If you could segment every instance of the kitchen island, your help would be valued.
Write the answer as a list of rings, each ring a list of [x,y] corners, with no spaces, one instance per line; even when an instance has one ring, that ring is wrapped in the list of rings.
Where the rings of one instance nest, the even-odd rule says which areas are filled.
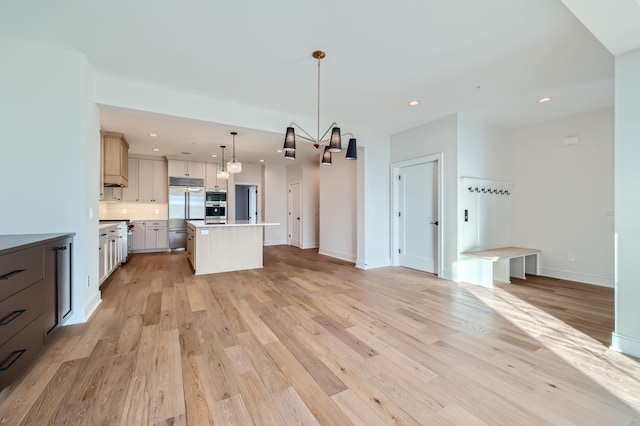
[[[238,222],[223,224],[207,224],[202,220],[187,221],[187,252],[191,263],[196,275],[261,268],[263,267],[263,252],[264,226],[280,225],[276,223],[258,223]]]

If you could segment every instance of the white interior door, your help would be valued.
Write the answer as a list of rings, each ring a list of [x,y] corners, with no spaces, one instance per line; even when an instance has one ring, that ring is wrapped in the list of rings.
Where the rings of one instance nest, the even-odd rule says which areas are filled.
[[[301,203],[300,182],[289,184],[289,203],[288,238],[288,244],[294,246],[301,247]]]
[[[257,186],[250,186],[248,190],[248,201],[249,223],[253,224],[257,222],[257,214],[258,216],[257,208]]]
[[[438,201],[437,162],[432,161],[399,168],[398,197],[398,238],[398,261],[399,265],[436,274],[438,238]]]

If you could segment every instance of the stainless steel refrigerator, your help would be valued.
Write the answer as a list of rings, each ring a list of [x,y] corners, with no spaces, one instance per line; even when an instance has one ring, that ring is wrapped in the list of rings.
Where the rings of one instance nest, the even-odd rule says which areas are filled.
[[[169,245],[171,250],[181,250],[186,248],[186,240],[187,236],[186,223],[189,220],[203,220],[205,213],[205,200],[204,179],[180,178],[171,177],[169,180],[169,219],[168,223],[169,231]]]

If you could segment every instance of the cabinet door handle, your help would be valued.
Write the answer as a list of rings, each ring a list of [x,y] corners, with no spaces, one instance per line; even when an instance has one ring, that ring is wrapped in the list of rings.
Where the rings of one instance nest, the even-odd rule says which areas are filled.
[[[26,352],[26,349],[21,349],[13,352],[6,357],[0,364],[0,372],[2,372],[6,371],[19,359],[22,354]]]
[[[17,310],[12,312],[0,320],[0,326],[5,326],[7,325],[27,310],[23,309],[20,309],[22,310]]]
[[[0,280],[7,280],[13,276],[25,271],[25,269],[18,269],[1,276],[0,275]]]

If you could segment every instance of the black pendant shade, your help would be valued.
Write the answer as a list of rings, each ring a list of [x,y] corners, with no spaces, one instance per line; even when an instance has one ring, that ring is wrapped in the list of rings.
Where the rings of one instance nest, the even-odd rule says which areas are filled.
[[[321,164],[324,165],[329,165],[329,167],[332,163],[332,161],[331,154],[329,146],[325,146],[324,152],[322,158]]]
[[[295,151],[285,151],[285,153],[284,158],[290,160],[295,160],[296,156],[296,155]]]
[[[340,128],[335,126],[332,130],[329,146],[329,151],[332,152],[340,152],[341,150],[341,141]]]
[[[346,156],[346,160],[357,160],[357,152],[356,139],[354,138],[350,138],[349,141]]]
[[[284,144],[283,149],[285,152],[294,151],[296,150],[295,133],[294,128],[292,127],[287,127]]]

